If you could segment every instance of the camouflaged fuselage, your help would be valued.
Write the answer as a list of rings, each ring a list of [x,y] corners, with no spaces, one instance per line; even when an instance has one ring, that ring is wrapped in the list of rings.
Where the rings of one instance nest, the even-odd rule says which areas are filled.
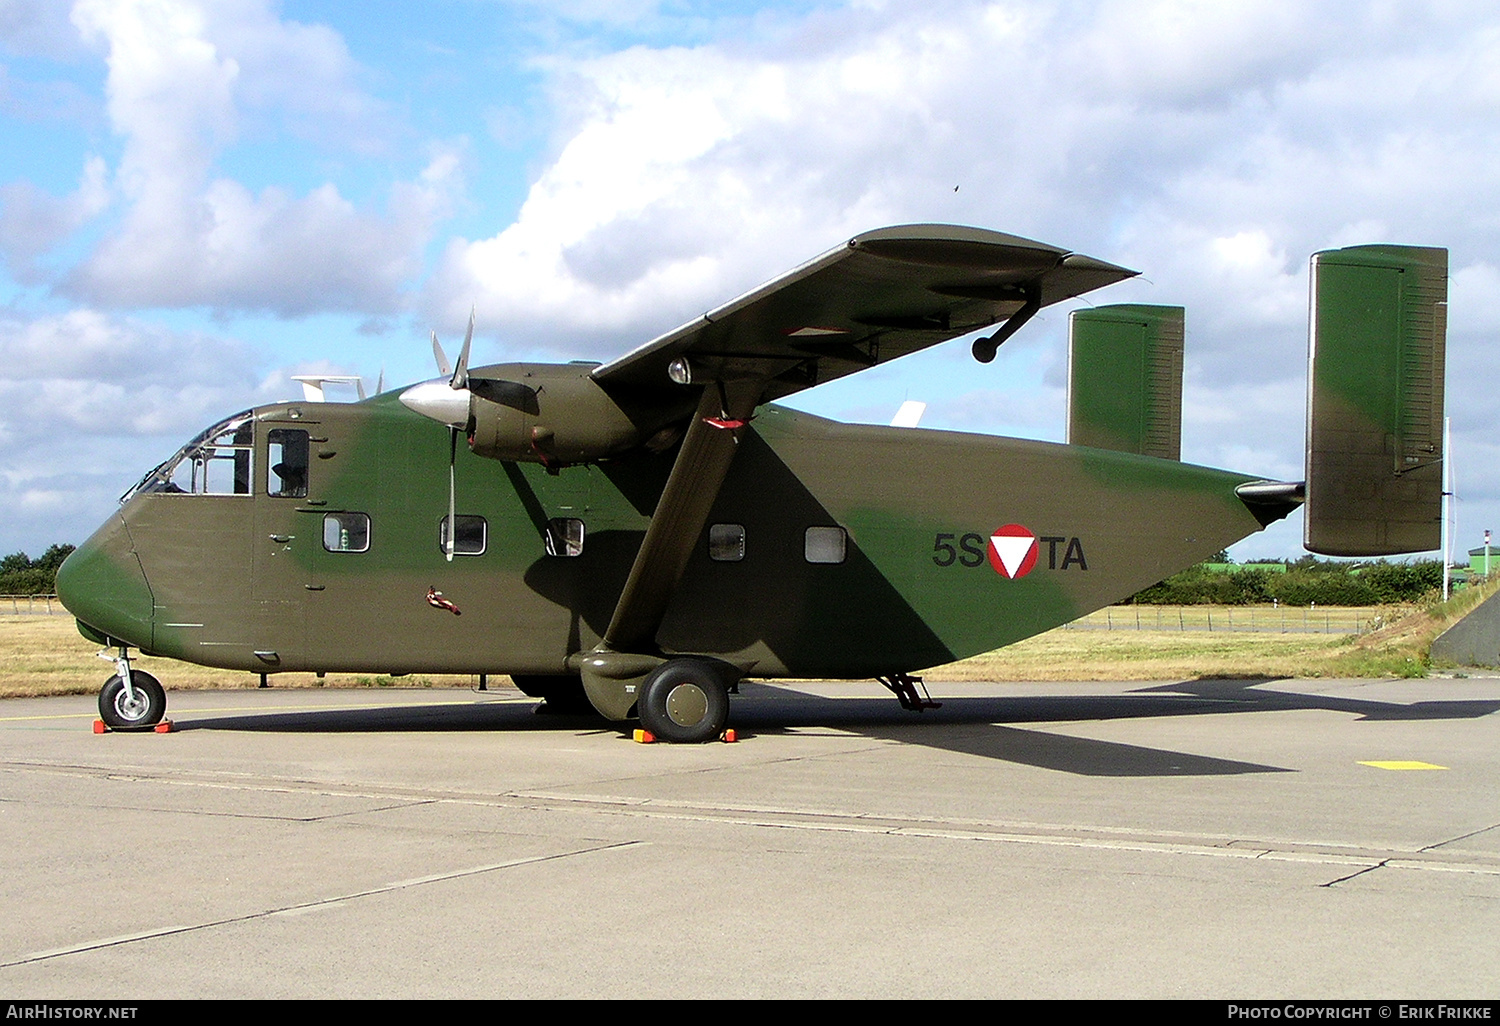
[[[386,394],[358,404],[284,404],[256,409],[249,494],[136,493],[62,568],[58,588],[66,605],[94,635],[192,663],[257,672],[302,671],[565,673],[569,658],[596,646],[609,621],[676,454],[639,451],[610,461],[560,469],[480,458],[459,445],[456,460],[456,512],[485,518],[484,552],[445,559],[439,532],[448,504],[449,433]],[[767,405],[743,433],[728,475],[656,639],[662,653],[710,654],[755,675],[857,678],[920,669],[993,649],[1070,621],[1194,563],[1262,527],[1233,490],[1251,477],[1149,457],[1059,444],[928,430],[845,425]],[[275,429],[306,429],[311,437],[306,496],[268,495],[268,434]],[[330,551],[325,522],[345,512],[369,517],[364,551]],[[808,562],[808,528],[842,528],[848,538],[842,562]],[[544,543],[548,522],[582,520],[585,540],[577,556],[549,555]],[[742,559],[711,560],[707,538],[714,524],[742,527]],[[1000,537],[1037,536],[1029,564],[1002,565],[989,542]],[[461,615],[428,601],[437,590]]]

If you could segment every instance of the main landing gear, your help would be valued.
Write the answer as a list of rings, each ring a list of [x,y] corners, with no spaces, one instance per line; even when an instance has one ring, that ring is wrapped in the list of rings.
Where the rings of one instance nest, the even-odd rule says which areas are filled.
[[[101,720],[113,730],[150,729],[163,719],[166,708],[166,697],[163,687],[154,676],[144,671],[131,669],[126,648],[122,646],[115,655],[106,650],[98,653],[99,657],[114,662],[117,672],[106,681],[101,690],[98,704]]]
[[[637,706],[642,726],[659,739],[677,743],[698,743],[713,740],[723,734],[728,719],[730,680],[721,665],[703,659],[677,658],[664,663],[644,680]]]

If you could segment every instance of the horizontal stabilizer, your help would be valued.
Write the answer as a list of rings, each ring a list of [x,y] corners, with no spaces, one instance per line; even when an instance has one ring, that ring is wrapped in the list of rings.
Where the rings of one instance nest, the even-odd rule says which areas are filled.
[[[910,428],[918,426],[926,408],[927,403],[915,400],[905,400],[891,421],[891,427],[903,427]]]
[[[306,402],[326,402],[325,386],[329,384],[338,384],[353,385],[359,400],[363,401],[366,397],[362,377],[355,375],[323,374],[325,375],[292,375],[291,380],[297,381],[302,385]]]
[[[1071,314],[1068,386],[1068,443],[1175,460],[1180,458],[1184,329],[1183,307],[1124,304],[1075,311]]]
[[[1309,550],[1326,555],[1373,556],[1433,550],[1440,546],[1448,253],[1445,249],[1376,245],[1321,252],[1312,256],[1307,449],[1307,508],[1304,543]]]

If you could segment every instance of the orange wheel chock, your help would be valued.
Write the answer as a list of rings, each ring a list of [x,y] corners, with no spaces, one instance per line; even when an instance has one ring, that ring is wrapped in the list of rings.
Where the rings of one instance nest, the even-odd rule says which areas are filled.
[[[737,734],[735,729],[730,728],[725,730],[722,738],[725,743],[737,743]]]
[[[170,719],[165,719],[151,727],[153,733],[164,734],[176,732],[175,722]],[[92,727],[93,733],[99,735],[109,733],[113,730],[101,719],[94,719]]]
[[[654,743],[656,739],[654,734],[647,730],[640,728],[636,728],[633,733],[633,740],[642,744],[649,744]]]

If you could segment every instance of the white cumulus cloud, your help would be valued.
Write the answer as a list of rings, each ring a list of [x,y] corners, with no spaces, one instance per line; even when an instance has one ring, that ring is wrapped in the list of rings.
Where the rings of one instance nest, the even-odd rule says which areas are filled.
[[[439,151],[423,175],[392,187],[382,210],[361,209],[328,183],[300,195],[275,185],[255,191],[216,170],[220,156],[269,110],[288,131],[368,150],[379,147],[379,106],[357,87],[357,68],[336,32],[281,20],[264,0],[78,0],[72,19],[85,40],[105,52],[108,117],[124,146],[113,181],[124,206],[117,223],[63,281],[65,291],[92,304],[120,307],[185,306],[268,311],[286,316],[329,310],[388,313],[404,305],[403,292],[421,268],[421,250],[460,184],[452,154]]]

